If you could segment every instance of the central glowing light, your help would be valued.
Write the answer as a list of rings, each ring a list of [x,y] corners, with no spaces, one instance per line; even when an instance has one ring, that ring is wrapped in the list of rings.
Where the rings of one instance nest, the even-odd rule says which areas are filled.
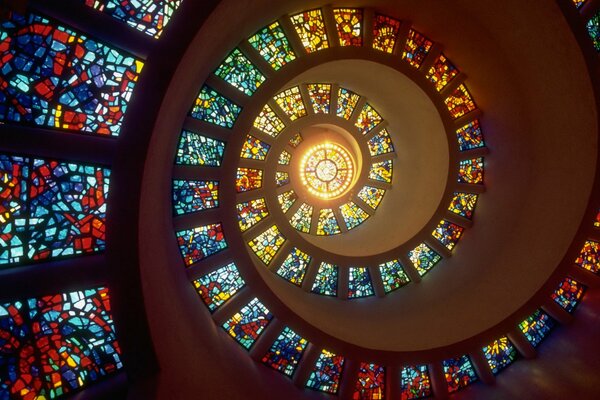
[[[339,145],[332,143],[323,143],[312,147],[305,153],[300,164],[300,175],[303,184],[311,194],[324,199],[330,199],[338,196],[342,194],[348,189],[352,182],[354,175],[354,168],[352,159],[348,151]]]

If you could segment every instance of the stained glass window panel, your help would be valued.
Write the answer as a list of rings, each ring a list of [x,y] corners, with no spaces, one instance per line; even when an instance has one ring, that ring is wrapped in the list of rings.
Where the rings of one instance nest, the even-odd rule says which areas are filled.
[[[332,394],[336,394],[338,390],[345,357],[336,355],[326,350],[322,350],[313,369],[310,374],[306,386],[309,388]]]
[[[252,250],[261,261],[267,265],[269,265],[273,258],[284,243],[286,239],[280,232],[276,225],[274,225],[249,242],[248,244]]]
[[[119,135],[124,116],[143,65],[143,62],[121,51],[98,42],[71,29],[34,14],[21,15],[13,12],[5,22],[0,23],[0,69],[3,82],[0,86],[0,121],[112,136]]]
[[[227,301],[245,286],[245,282],[241,276],[235,264],[231,263],[227,265],[207,274],[193,282],[195,288],[204,302],[211,312],[213,312]]]
[[[281,152],[278,159],[278,164],[281,165],[289,165],[290,162],[292,157],[290,153],[284,150],[284,151]]]
[[[383,120],[380,114],[368,103],[366,103],[361,111],[355,124],[355,125],[363,135],[369,132]]]
[[[363,14],[361,9],[339,8],[341,9],[334,9],[333,12],[340,44],[342,46],[362,46],[362,26]]]
[[[285,327],[262,359],[262,362],[272,368],[286,375],[291,377],[294,373],[308,344],[307,340],[303,338],[288,327]]]
[[[585,2],[587,0],[572,0],[574,4],[576,7],[577,8],[581,8],[581,7]]]
[[[386,160],[381,162],[377,162],[372,165],[369,172],[369,179],[382,182],[388,183],[392,183],[393,164],[392,160]]]
[[[236,178],[236,191],[239,193],[253,190],[258,189],[262,187],[263,171],[261,170],[250,168],[246,168],[242,167],[237,169]]]
[[[362,400],[383,399],[385,395],[385,367],[375,364],[361,363],[358,372],[358,377],[353,396],[353,400]]]
[[[476,109],[477,108],[473,99],[465,84],[461,84],[450,96],[445,99],[445,103],[449,111],[451,116],[455,119],[467,114],[467,113]]]
[[[324,236],[329,235],[333,235],[341,233],[341,231],[333,210],[328,208],[329,209],[319,209],[319,217],[317,225],[317,235]]]
[[[473,159],[463,160],[459,162],[459,170],[458,181],[459,183],[474,184],[483,184],[484,168],[484,164],[483,157],[479,157]]]
[[[600,210],[597,211],[596,216],[593,224],[595,228],[600,228]]]
[[[496,374],[513,362],[517,356],[517,351],[507,337],[501,337],[483,348],[483,353],[493,373]]]
[[[293,215],[290,220],[290,224],[296,229],[304,233],[308,233],[310,232],[312,216],[314,207],[304,202]]]
[[[326,33],[325,25],[321,11],[318,9],[314,9],[291,16],[291,21],[305,49],[309,53],[328,48],[329,47],[328,40]]]
[[[343,88],[339,88],[338,91],[337,106],[336,115],[347,120],[350,119],[359,100],[361,96],[347,89]]]
[[[297,133],[290,139],[289,144],[292,148],[296,148],[303,140],[302,135],[299,133]]]
[[[429,376],[428,367],[425,365],[417,365],[413,366],[407,366],[402,369],[401,374],[401,400],[419,399],[431,396],[432,392],[431,381]]]
[[[537,347],[551,331],[556,324],[555,320],[551,318],[548,314],[539,309],[530,316],[519,324],[519,328],[533,347]]]
[[[173,180],[173,207],[175,215],[181,215],[219,207],[219,181],[203,181]]]
[[[456,214],[468,219],[472,219],[473,214],[476,204],[478,198],[478,194],[455,192],[450,204],[448,210]]]
[[[269,105],[265,105],[259,114],[256,118],[253,124],[255,127],[268,135],[273,137],[277,137],[281,131],[285,128],[285,124],[281,120],[274,112]]]
[[[338,274],[338,266],[324,262],[320,264],[311,292],[327,296],[331,296],[333,297],[337,296]]]
[[[464,151],[483,147],[485,146],[482,133],[480,124],[478,120],[475,120],[462,127],[456,131],[460,151]]]
[[[228,128],[232,128],[238,116],[241,111],[241,107],[226,98],[211,88],[205,85],[200,91],[190,112],[190,114],[193,118],[223,127]]]
[[[209,256],[217,253],[228,247],[223,232],[222,227],[220,223],[216,223],[180,231],[176,234],[179,247],[186,267]]]
[[[374,22],[373,41],[373,48],[377,50],[383,51],[388,53],[392,53],[394,48],[397,36],[400,28],[401,22],[398,20],[382,15],[376,15]]]
[[[453,249],[459,240],[462,235],[464,228],[460,226],[450,222],[446,220],[441,220],[440,222],[432,233],[432,236],[435,238],[449,250]]]
[[[409,32],[408,36],[402,56],[402,58],[408,62],[412,66],[416,68],[420,67],[423,61],[429,52],[433,43],[424,36],[418,32],[411,29]]]
[[[278,201],[281,207],[283,212],[286,213],[293,204],[294,204],[298,197],[294,191],[290,190],[285,192],[278,195]]]
[[[264,28],[248,39],[248,41],[254,49],[256,49],[265,60],[270,64],[273,69],[277,70],[296,58],[294,53],[283,30],[277,21]]]
[[[370,274],[368,269],[364,267],[349,267],[349,282],[348,299],[366,297],[374,295],[373,287],[371,281]]]
[[[402,266],[397,260],[393,260],[379,265],[380,273],[383,283],[385,293],[388,293],[401,287],[410,282],[409,278]]]
[[[247,95],[252,96],[257,89],[266,79],[261,73],[241,51],[236,48],[231,52],[217,69],[215,74],[233,86]]]
[[[175,12],[181,4],[183,0],[85,0],[86,5],[103,12],[118,20],[119,20],[136,29],[156,38],[159,38],[163,30],[170,21]]]
[[[421,243],[407,254],[415,269],[416,269],[420,276],[424,275],[436,265],[442,258],[441,256],[428,246],[424,243]]]
[[[457,68],[447,59],[445,55],[441,54],[436,60],[429,70],[426,76],[427,79],[434,83],[435,87],[438,92],[442,90],[459,72]]]
[[[298,86],[295,86],[280,93],[275,96],[274,99],[277,104],[288,117],[293,121],[306,115],[306,111],[302,97]]]
[[[362,209],[353,202],[349,202],[342,205],[340,208],[341,213],[348,230],[354,229],[361,224],[367,219],[369,218],[369,214]]]
[[[265,160],[267,156],[271,146],[265,142],[251,135],[247,135],[242,148],[240,156],[241,158],[250,159],[261,160]]]
[[[179,165],[187,165],[213,167],[217,167],[221,165],[225,147],[225,143],[219,140],[209,138],[187,130],[183,130],[180,136],[175,162]]]
[[[290,183],[289,173],[282,171],[277,171],[276,174],[275,178],[277,187],[281,187],[286,185]]]
[[[569,313],[573,312],[582,298],[586,289],[586,287],[577,281],[569,277],[567,277],[562,281],[557,289],[551,295],[552,299]]]
[[[27,205],[29,186],[30,162],[28,158],[0,154],[0,265],[17,263],[25,259],[27,250],[27,234],[26,229],[29,212]]]
[[[600,10],[594,16],[590,18],[586,25],[587,30],[590,37],[597,52],[600,52]]]
[[[389,153],[394,151],[394,149],[391,138],[388,131],[384,128],[376,134],[367,142],[369,149],[370,155],[373,156]]]
[[[331,90],[331,84],[326,84],[318,83],[316,84],[308,84],[307,88],[311,104],[313,108],[314,113],[317,114],[321,113],[326,114],[330,113]]]
[[[375,210],[377,208],[382,200],[386,190],[368,186],[364,186],[359,192],[357,196],[368,205]]]
[[[286,280],[296,285],[301,286],[303,280],[308,266],[312,258],[311,256],[296,248],[294,248],[284,261],[277,271],[277,274]]]
[[[477,381],[477,377],[471,362],[468,356],[464,355],[462,357],[445,360],[443,362],[443,367],[446,380],[448,387],[448,392],[455,392],[463,388],[476,381]]]
[[[248,350],[253,345],[273,317],[272,313],[256,298],[255,298],[227,321],[222,326],[232,338],[233,337],[239,344]]]
[[[591,240],[587,240],[584,245],[575,261],[577,265],[585,269],[597,274],[600,272],[600,243]]]
[[[268,216],[269,212],[267,208],[265,198],[259,198],[237,204],[236,207],[238,222],[240,229],[243,232],[256,224]]]

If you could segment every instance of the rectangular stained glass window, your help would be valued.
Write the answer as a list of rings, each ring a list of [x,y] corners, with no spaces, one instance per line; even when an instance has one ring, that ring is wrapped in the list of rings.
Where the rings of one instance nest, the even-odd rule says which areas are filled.
[[[482,131],[478,120],[475,120],[460,128],[456,132],[460,151],[464,151],[479,148],[486,146],[483,139]]]
[[[530,316],[519,324],[519,328],[533,347],[537,347],[545,338],[550,332],[556,324],[555,320],[539,308]]]
[[[241,158],[259,160],[264,161],[267,156],[271,146],[267,143],[251,135],[247,135],[242,148],[240,156]]]
[[[349,267],[349,280],[348,299],[366,297],[374,295],[374,292],[370,276],[369,270],[364,267]]]
[[[177,151],[175,163],[179,165],[204,166],[209,167],[217,167],[221,165],[226,144],[222,141],[203,136],[185,129],[181,133]]]
[[[273,258],[284,243],[286,239],[280,232],[276,225],[274,225],[249,242],[248,244],[257,257],[263,261],[267,265],[269,265]]]
[[[284,113],[293,121],[306,115],[306,110],[304,104],[303,99],[298,86],[296,86],[283,91],[275,96],[274,95],[274,100]]]
[[[419,68],[430,50],[433,43],[424,36],[418,32],[411,29],[409,32],[408,36],[403,53],[402,54],[402,58],[408,62],[412,67]]]
[[[0,264],[22,264],[34,261],[60,258],[99,252],[105,249],[105,226],[107,207],[107,199],[110,180],[110,169],[76,163],[5,155],[0,154],[0,244]]]
[[[440,54],[436,60],[430,68],[426,76],[427,79],[434,83],[435,87],[438,92],[442,90],[459,72],[457,68],[450,62],[444,54]]]
[[[322,114],[327,114],[330,112],[331,90],[331,84],[320,84],[308,84],[307,89],[312,107],[315,114],[324,113]]]
[[[269,215],[269,212],[267,208],[265,198],[258,198],[246,202],[238,203],[236,206],[238,221],[240,229],[243,232],[256,224]]]
[[[211,88],[205,85],[201,89],[190,112],[190,114],[193,118],[223,127],[231,129],[235,123],[239,114],[242,110],[241,107],[234,103]]]
[[[237,342],[245,348],[250,349],[274,316],[256,297],[250,302],[223,324],[223,327],[230,336],[234,338]]]
[[[297,248],[293,248],[277,271],[277,274],[286,280],[298,286],[301,286],[308,266],[312,258],[312,257]]]
[[[432,233],[432,236],[435,238],[449,250],[453,249],[459,240],[462,235],[464,228],[460,226],[450,222],[446,220],[441,220],[440,222]]]
[[[296,229],[304,233],[309,233],[311,228],[311,224],[313,211],[313,206],[306,203],[303,203],[294,214],[289,221],[292,226]]]
[[[587,23],[586,26],[588,33],[597,52],[600,52],[600,10],[595,15],[590,18]]]
[[[347,120],[350,119],[359,100],[361,96],[347,89],[343,88],[339,88],[338,91],[337,106],[336,115]]]
[[[398,260],[394,260],[379,265],[380,273],[383,283],[385,293],[388,293],[410,282],[410,280],[408,276],[401,265]]]
[[[369,214],[362,209],[353,202],[343,204],[340,208],[341,214],[343,218],[348,230],[350,230],[362,224],[365,220],[369,218]]]
[[[264,28],[248,39],[248,41],[253,48],[257,50],[262,57],[270,64],[273,69],[278,70],[286,64],[294,60],[296,57],[283,30],[277,21]]]
[[[256,118],[253,123],[254,127],[260,130],[266,134],[273,137],[277,137],[281,131],[285,128],[285,124],[281,120],[274,112],[269,105],[265,105],[259,114]]]
[[[477,194],[467,193],[455,192],[450,204],[448,210],[456,214],[468,219],[472,219],[478,196]]]
[[[281,152],[278,159],[278,164],[281,165],[289,165],[289,164],[291,160],[291,154],[285,150]]]
[[[373,209],[377,208],[382,200],[386,190],[377,188],[366,185],[359,192],[357,196],[369,206]]]
[[[262,358],[262,362],[273,369],[291,377],[294,373],[308,344],[307,340],[303,338],[291,329],[289,327],[285,327],[267,352]]]
[[[234,263],[231,263],[220,268],[201,277],[193,282],[195,288],[204,302],[211,312],[213,312],[227,301],[245,286],[245,282]]]
[[[322,350],[321,354],[317,360],[315,365],[309,376],[306,386],[309,388],[328,393],[335,394],[338,392],[339,385],[344,363],[344,356],[339,356],[326,350]]]
[[[454,92],[445,99],[445,103],[448,110],[452,118],[456,119],[476,109],[477,107],[472,97],[465,84],[461,84]]]
[[[498,373],[514,361],[517,356],[517,351],[507,337],[501,337],[483,348],[483,353],[494,375]]]
[[[311,291],[318,294],[335,297],[337,296],[338,276],[338,267],[335,265],[323,262],[320,265],[313,285]]]
[[[328,208],[319,210],[319,218],[317,224],[317,235],[324,236],[329,235],[333,235],[341,233],[341,231],[333,210]]]
[[[483,184],[484,170],[484,162],[483,157],[478,157],[478,158],[463,160],[459,162],[459,170],[458,181],[459,183],[474,184]]]
[[[98,135],[118,136],[124,116],[143,65],[142,61],[119,50],[96,41],[72,29],[41,16],[29,13],[24,16],[13,12],[8,19],[0,23],[0,68],[2,79],[0,87],[0,122],[6,122],[82,132]]]
[[[422,243],[408,253],[408,256],[414,267],[416,269],[420,276],[424,275],[436,265],[442,258],[441,256],[428,246],[424,243]]]
[[[290,180],[288,172],[282,171],[277,171],[275,175],[275,179],[277,187],[281,187],[286,185],[290,183]]]
[[[293,204],[294,204],[298,197],[294,191],[293,190],[289,190],[289,191],[282,193],[277,196],[278,200],[279,203],[283,212],[286,213]]]
[[[175,215],[181,215],[219,207],[219,181],[203,181],[173,180],[173,209]]]
[[[302,135],[299,133],[297,133],[289,140],[289,144],[292,148],[296,148],[303,140]]]
[[[467,355],[463,355],[462,357],[449,359],[443,361],[443,367],[446,380],[448,387],[448,392],[453,393],[465,387],[474,382],[478,379],[474,370],[472,363]]]
[[[362,46],[362,28],[363,14],[361,9],[340,8],[333,10],[334,19],[335,19],[340,46]]]
[[[600,243],[592,240],[586,240],[584,245],[575,261],[575,264],[591,272],[598,274],[600,273]]]
[[[183,230],[176,233],[178,245],[180,249],[185,265],[188,266],[209,256],[217,253],[227,248],[227,244],[223,232],[221,223],[216,223],[189,229]]]
[[[236,48],[231,52],[217,69],[216,68],[215,74],[231,85],[245,94],[251,97],[261,84],[265,82],[265,77],[240,50]]]
[[[585,293],[586,287],[577,281],[567,276],[560,284],[551,296],[553,300],[568,312],[572,313],[579,303]]]
[[[239,193],[254,190],[262,187],[263,171],[258,169],[248,168],[241,167],[237,169],[236,178],[236,191]]]
[[[367,143],[369,150],[371,156],[386,154],[394,151],[394,149],[391,138],[388,131],[384,128],[372,137],[371,137]]]
[[[370,169],[369,174],[369,179],[386,183],[392,183],[393,163],[392,159],[379,162],[373,163]]]
[[[366,103],[360,113],[355,124],[355,125],[363,135],[367,134],[370,131],[376,126],[383,120],[380,114],[368,103]]]
[[[326,33],[325,25],[322,13],[320,9],[314,9],[297,14],[290,17],[293,26],[307,52],[310,53],[320,50],[325,49],[329,47],[328,39]]]
[[[413,366],[405,366],[401,372],[401,400],[419,399],[431,396],[432,392],[431,381],[429,376],[428,367],[425,365],[417,365]]]
[[[376,15],[374,20],[373,43],[373,48],[377,50],[383,51],[388,53],[392,53],[394,48],[397,36],[400,28],[401,22],[398,20],[382,15]]]
[[[361,363],[359,368],[357,380],[353,397],[353,399],[383,399],[385,395],[385,367],[375,364]]]

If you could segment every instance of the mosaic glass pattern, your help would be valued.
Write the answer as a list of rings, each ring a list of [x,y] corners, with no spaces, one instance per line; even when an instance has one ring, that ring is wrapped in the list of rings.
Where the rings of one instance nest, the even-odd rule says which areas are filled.
[[[591,240],[587,240],[584,245],[575,261],[575,264],[591,272],[598,274],[600,270],[600,243]]]
[[[248,168],[241,167],[237,169],[236,176],[236,191],[239,193],[254,190],[262,187],[263,171],[258,169]]]
[[[394,48],[397,36],[401,25],[401,21],[382,15],[376,15],[374,20],[373,35],[373,48],[377,50],[383,51],[388,53],[392,53]]]
[[[313,206],[306,203],[303,203],[293,215],[289,221],[292,226],[299,231],[305,233],[310,233],[312,215],[313,213]]]
[[[318,358],[314,367],[309,376],[306,387],[327,393],[336,394],[338,390],[344,363],[344,357],[336,355],[326,350],[322,350],[322,351]]]
[[[290,139],[289,144],[292,148],[296,148],[303,140],[302,135],[299,133],[297,133]]]
[[[286,280],[296,285],[301,286],[307,268],[312,258],[312,257],[297,248],[293,248],[277,271],[277,274]]]
[[[308,344],[307,340],[303,338],[288,327],[286,327],[279,335],[266,354],[262,357],[262,362],[273,369],[291,377],[294,373]]]
[[[191,117],[206,122],[223,127],[231,129],[235,123],[238,116],[241,111],[241,107],[234,103],[211,88],[205,85],[200,91],[190,112]]]
[[[431,383],[427,365],[416,365],[414,366],[407,366],[402,369],[401,374],[401,399],[403,400],[424,398],[432,395]]]
[[[248,39],[248,41],[253,48],[257,50],[260,54],[271,66],[274,70],[278,70],[286,64],[294,60],[296,57],[287,39],[283,30],[277,21],[264,28]]]
[[[326,142],[314,146],[307,150],[300,163],[300,177],[303,185],[311,194],[324,199],[333,198],[343,193],[351,185],[354,174],[354,169],[353,162],[348,151],[337,144]]]
[[[99,167],[68,162],[0,155],[0,245],[0,264],[14,264],[94,253],[105,250],[105,226],[108,192],[110,180],[110,170]]]
[[[273,317],[272,313],[256,298],[255,298],[223,324],[223,327],[230,336],[234,338],[237,342],[245,348],[249,350]]]
[[[363,15],[362,10],[358,9],[343,8],[333,9],[334,18],[336,23],[336,27],[339,39],[340,46],[362,46],[362,25]]]
[[[289,165],[290,162],[292,157],[290,153],[284,150],[284,151],[281,152],[278,159],[278,164],[281,165]]]
[[[436,60],[430,68],[426,76],[427,79],[434,83],[436,89],[439,93],[459,72],[458,69],[450,62],[444,54],[440,54]]]
[[[410,282],[409,278],[402,266],[397,260],[393,260],[379,265],[380,274],[382,279],[385,293],[388,293],[399,288]]]
[[[519,324],[519,328],[529,342],[533,347],[537,347],[550,332],[556,324],[555,320],[551,318],[548,314],[539,309],[530,316]]]
[[[370,274],[368,269],[364,267],[349,267],[349,280],[348,299],[366,297],[374,295],[374,290],[371,281]]]
[[[450,204],[448,210],[456,214],[468,219],[472,219],[473,214],[476,204],[478,198],[478,194],[455,192]]]
[[[230,53],[216,70],[214,73],[228,83],[248,96],[252,96],[261,84],[265,82],[265,77],[240,50],[236,48]]]
[[[483,147],[485,146],[482,133],[480,124],[478,120],[475,120],[461,128],[456,131],[460,151],[464,151]]]
[[[124,116],[143,65],[143,62],[121,51],[98,42],[72,29],[51,21],[41,16],[30,13],[24,16],[13,12],[7,19],[0,23],[0,121],[82,132],[98,135],[111,136],[119,135]]]
[[[467,113],[476,109],[477,108],[473,99],[465,84],[461,84],[450,96],[445,99],[445,103],[451,116],[455,119],[467,114]]]
[[[306,111],[302,97],[298,86],[295,86],[280,93],[275,96],[274,99],[277,104],[288,117],[293,121],[306,115]]]
[[[175,163],[179,165],[187,165],[213,167],[217,167],[221,165],[226,144],[222,141],[203,136],[193,132],[183,130],[180,136]]]
[[[585,2],[587,0],[572,0],[574,4],[578,9],[582,7],[582,6]]]
[[[402,58],[408,62],[412,66],[419,69],[422,63],[429,52],[433,43],[424,36],[418,32],[411,29],[409,32],[402,56]]]
[[[424,243],[421,243],[407,254],[415,269],[416,269],[420,276],[424,275],[436,265],[442,258],[440,255]]]
[[[384,128],[368,140],[367,144],[369,149],[370,155],[375,156],[392,152],[394,152],[394,149],[391,138],[388,131]]]
[[[275,224],[268,229],[249,242],[248,244],[252,250],[260,260],[268,266],[278,251],[284,243],[286,239],[280,232]]]
[[[333,297],[337,296],[338,274],[339,274],[337,266],[329,263],[322,262],[320,265],[311,290],[314,293]]]
[[[281,120],[274,112],[269,105],[265,105],[253,123],[254,127],[260,130],[268,135],[273,137],[277,137],[281,131],[285,128],[285,124]]]
[[[110,298],[108,288],[98,288],[13,301],[9,303],[0,303],[0,379],[0,395],[2,399],[53,399],[76,391],[120,370],[123,366],[111,314]]]
[[[234,263],[231,263],[207,274],[193,282],[195,288],[204,302],[211,312],[213,312],[226,302],[245,286],[245,282]]]
[[[354,229],[361,224],[367,219],[369,218],[369,214],[353,202],[343,204],[344,205],[340,206],[340,210],[345,223],[348,230]]]
[[[314,9],[297,14],[290,17],[291,22],[301,41],[305,49],[309,53],[328,48],[329,45],[322,13],[320,9]]]
[[[393,164],[392,160],[385,160],[385,161],[373,163],[370,169],[369,174],[369,179],[382,182],[388,183],[392,183]]]
[[[586,25],[587,30],[590,37],[597,52],[600,52],[600,10],[594,16],[589,19]]]
[[[363,135],[367,134],[370,131],[376,126],[383,120],[380,114],[368,103],[366,103],[361,111],[355,124],[355,125]]]
[[[477,381],[477,377],[470,360],[468,356],[464,355],[462,357],[449,359],[443,361],[443,367],[446,380],[448,387],[448,392],[455,392],[463,388],[476,381]]]
[[[441,220],[440,222],[432,233],[432,236],[435,238],[449,250],[452,250],[458,242],[463,233],[464,228],[460,226],[450,222],[446,220]]]
[[[358,400],[383,399],[385,394],[385,367],[375,364],[361,363],[359,368],[358,375],[354,393],[352,398]]]
[[[331,92],[331,84],[316,83],[318,84],[308,84],[307,89],[312,107],[315,114],[324,113],[322,114],[327,114],[330,112]]]
[[[241,151],[240,157],[246,159],[265,160],[267,156],[271,146],[270,145],[251,135],[247,135]]]
[[[594,222],[594,227],[599,228],[600,226],[600,210],[599,210],[596,215]]]
[[[277,187],[281,187],[290,183],[289,173],[281,171],[277,171],[276,174],[275,178]]]
[[[180,0],[85,0],[85,4],[109,15],[146,34],[158,39],[176,11],[183,1]]]
[[[459,170],[458,181],[459,183],[474,184],[483,184],[484,168],[484,162],[483,157],[479,157],[473,159],[463,160],[459,162]]]
[[[567,276],[560,284],[558,288],[551,295],[552,299],[569,313],[573,312],[582,298],[586,289],[586,287],[577,281]]]
[[[517,351],[507,337],[501,337],[483,348],[483,353],[493,373],[496,374],[513,362],[517,356]]]
[[[343,88],[339,88],[338,91],[337,106],[336,115],[347,120],[350,119],[359,100],[361,96],[347,89]]]
[[[368,186],[364,186],[359,192],[357,196],[369,206],[373,209],[377,208],[382,200],[386,190]]]
[[[173,208],[175,215],[181,215],[219,207],[219,181],[203,181],[173,180]]]
[[[334,213],[332,209],[326,208],[328,209],[319,209],[319,216],[317,224],[317,229],[316,234],[322,236],[339,234],[341,231],[338,223]]]
[[[244,232],[268,216],[269,212],[267,208],[265,198],[259,198],[237,204],[236,207],[238,222],[241,231]]]
[[[290,190],[285,192],[278,195],[277,198],[283,212],[286,213],[291,207],[294,204],[298,197],[294,191]]]
[[[217,253],[227,248],[227,244],[223,232],[222,227],[220,223],[216,223],[180,231],[176,233],[178,245],[180,249],[185,265],[188,266],[209,256]]]

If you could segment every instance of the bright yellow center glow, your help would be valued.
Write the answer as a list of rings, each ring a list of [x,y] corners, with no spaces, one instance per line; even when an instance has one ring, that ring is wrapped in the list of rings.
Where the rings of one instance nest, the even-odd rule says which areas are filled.
[[[349,188],[354,176],[354,168],[352,159],[348,151],[339,145],[332,143],[323,143],[312,147],[306,152],[301,161],[300,166],[300,175],[302,183],[312,195],[325,199],[330,199],[340,195]]]

